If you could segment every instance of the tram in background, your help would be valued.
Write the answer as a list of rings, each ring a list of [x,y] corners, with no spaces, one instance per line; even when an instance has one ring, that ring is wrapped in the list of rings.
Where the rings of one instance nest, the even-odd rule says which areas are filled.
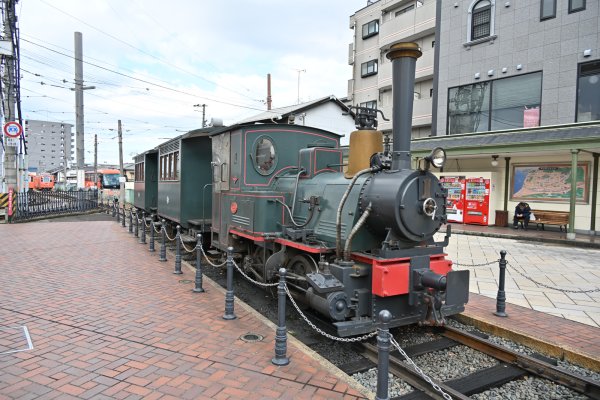
[[[45,173],[40,174],[32,173],[28,173],[29,183],[29,190],[45,191],[49,191],[54,189],[55,184],[55,180],[53,175]]]
[[[92,171],[86,171],[85,176],[85,186],[86,190],[98,190],[103,200],[111,200],[115,201],[119,198],[120,184],[119,179],[121,175],[119,170],[115,169],[100,169],[96,172]]]

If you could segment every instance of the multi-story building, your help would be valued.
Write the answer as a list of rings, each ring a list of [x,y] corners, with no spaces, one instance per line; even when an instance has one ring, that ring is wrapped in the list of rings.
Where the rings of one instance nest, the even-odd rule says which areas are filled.
[[[72,132],[73,125],[66,123],[48,121],[32,120],[24,120],[24,128],[28,153],[29,171],[42,172],[65,166],[65,163],[69,164],[73,159],[74,145],[74,136]]]
[[[414,42],[420,45],[424,55],[417,60],[414,96],[415,95],[412,123],[413,129],[412,138],[427,137],[431,134],[434,63],[436,8],[436,0],[380,0],[378,1],[369,1],[367,6],[350,17],[350,28],[354,30],[354,39],[349,48],[349,64],[353,66],[353,75],[348,84],[348,97],[352,104],[380,109],[390,121],[385,121],[379,118],[379,129],[385,132],[391,132],[392,102],[392,94],[391,90],[392,78],[391,62],[384,56],[391,45],[400,42]]]
[[[505,1],[483,0],[454,0],[441,5],[440,20],[438,82],[437,136],[585,122],[600,119],[600,18],[598,1],[574,0],[521,0]]]

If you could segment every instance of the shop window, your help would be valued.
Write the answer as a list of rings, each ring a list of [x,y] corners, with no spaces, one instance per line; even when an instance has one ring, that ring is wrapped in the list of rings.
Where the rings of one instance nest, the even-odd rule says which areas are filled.
[[[579,64],[578,69],[577,102],[576,122],[583,122],[587,121],[600,120],[600,60]]]
[[[377,35],[379,31],[379,20],[374,20],[362,26],[362,38],[364,39]]]
[[[448,134],[456,134],[531,127],[539,126],[541,107],[541,95],[542,73],[537,72],[528,74],[491,81],[481,82],[448,89]]]
[[[378,70],[378,64],[377,60],[372,60],[361,64],[361,76],[364,77],[375,75],[377,74]]]

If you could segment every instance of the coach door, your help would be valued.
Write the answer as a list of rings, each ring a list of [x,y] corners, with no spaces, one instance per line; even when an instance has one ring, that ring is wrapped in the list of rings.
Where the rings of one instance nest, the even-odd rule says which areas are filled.
[[[213,233],[218,233],[218,243],[223,247],[227,246],[228,223],[222,221],[223,193],[229,191],[230,157],[230,133],[226,132],[212,137],[212,161],[211,165],[212,171],[213,196],[212,219],[212,229]],[[213,243],[215,238],[213,234]]]

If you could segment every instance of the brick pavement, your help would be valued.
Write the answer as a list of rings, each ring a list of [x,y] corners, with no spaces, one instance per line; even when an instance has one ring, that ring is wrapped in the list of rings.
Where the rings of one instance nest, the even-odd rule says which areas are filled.
[[[179,283],[180,279],[193,279],[193,275],[188,269],[183,276],[172,275],[173,262],[159,263],[157,253],[150,253],[119,225],[113,222],[65,222],[0,225],[0,233],[6,245],[0,255],[0,326],[28,326],[35,350],[0,355],[0,398],[29,399],[38,398],[159,399],[267,399],[271,398],[352,399],[365,397],[358,386],[329,364],[295,341],[287,342],[291,365],[276,368],[270,361],[274,354],[274,327],[236,300],[236,321],[223,321],[224,298],[222,289],[205,279],[206,294],[191,293],[191,284]],[[249,332],[264,335],[264,342],[246,343],[238,338]],[[0,351],[12,345],[0,331]]]

